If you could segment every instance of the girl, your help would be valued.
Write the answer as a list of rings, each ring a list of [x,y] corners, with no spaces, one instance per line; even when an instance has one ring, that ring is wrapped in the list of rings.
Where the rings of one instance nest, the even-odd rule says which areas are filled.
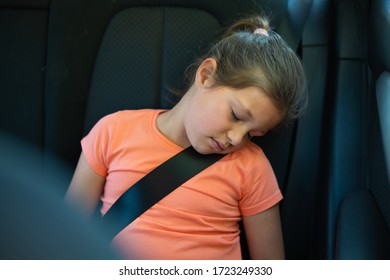
[[[113,240],[113,244],[125,258],[146,259],[241,259],[238,221],[243,220],[251,259],[284,259],[284,251],[278,204],[282,197],[273,171],[261,148],[250,141],[253,136],[263,136],[269,131],[298,117],[306,103],[305,78],[300,60],[279,35],[271,31],[265,18],[255,16],[240,21],[233,25],[205,56],[199,59],[189,70],[190,86],[178,104],[170,110],[154,110],[150,109],[121,111],[102,118],[82,141],[82,153],[66,196],[67,200],[75,201],[82,206],[87,213],[91,214],[100,199],[102,203],[100,211],[103,216],[126,189],[163,162],[190,145],[202,154],[215,153],[227,154],[222,159],[192,178],[151,208],[120,232]]]

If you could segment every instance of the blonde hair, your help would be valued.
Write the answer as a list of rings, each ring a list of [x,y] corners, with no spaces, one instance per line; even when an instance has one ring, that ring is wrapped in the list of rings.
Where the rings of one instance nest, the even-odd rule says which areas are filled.
[[[214,86],[225,86],[237,89],[242,89],[247,87],[254,86],[261,88],[273,102],[275,106],[285,114],[284,123],[287,123],[301,116],[307,105],[307,99],[306,80],[303,68],[300,59],[296,54],[278,34],[271,30],[269,22],[267,18],[258,16],[251,16],[235,23],[228,29],[220,40],[216,42],[206,54],[198,59],[188,70],[187,74],[191,85],[193,84],[196,70],[205,58],[215,58],[218,67],[212,76],[215,82]],[[259,29],[263,29],[267,32],[254,32]]]

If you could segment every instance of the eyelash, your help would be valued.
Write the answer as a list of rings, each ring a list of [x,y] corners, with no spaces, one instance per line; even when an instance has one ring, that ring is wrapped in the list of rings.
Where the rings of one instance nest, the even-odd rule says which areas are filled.
[[[239,119],[236,114],[235,114],[233,110],[232,109],[231,116],[232,114],[232,119],[235,121],[240,121],[240,117]]]
[[[231,111],[232,119],[235,121],[240,121],[240,117],[239,119],[236,114],[235,114],[233,110]],[[249,131],[247,134],[248,139],[252,139],[253,137]]]

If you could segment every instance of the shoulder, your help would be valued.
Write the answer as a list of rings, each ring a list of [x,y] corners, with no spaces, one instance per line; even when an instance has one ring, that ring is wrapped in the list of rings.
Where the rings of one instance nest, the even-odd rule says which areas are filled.
[[[141,110],[124,110],[109,114],[101,118],[92,128],[87,135],[87,138],[104,138],[111,139],[115,136],[121,136],[121,134],[126,133],[131,128],[137,126],[134,124],[140,124],[140,126],[145,127],[144,124],[153,118],[160,110],[145,109]]]
[[[269,160],[261,147],[256,144],[252,142],[248,142],[247,144],[239,149],[228,155],[223,159],[230,168],[244,175],[247,181],[260,181],[267,180],[275,176],[273,168]]]
[[[252,142],[248,142],[246,145],[235,151],[231,153],[226,155],[223,159],[219,161],[215,168],[222,172],[222,174],[235,174],[240,177],[246,182],[250,182],[257,181],[274,174],[272,167],[268,159],[260,146]]]
[[[154,116],[162,110],[150,109],[141,109],[139,110],[123,110],[112,113],[105,116],[100,119],[95,125],[95,127],[114,127],[123,125],[127,125],[130,123],[143,123],[154,118]]]
[[[156,114],[163,110],[151,109],[141,109],[137,110],[123,110],[107,115],[101,119],[105,119],[113,121],[125,121],[143,119],[151,118]]]
[[[241,162],[247,166],[249,168],[250,164],[257,163],[254,165],[257,165],[262,162],[268,162],[268,160],[262,148],[256,144],[250,141],[246,144],[246,145],[235,151],[226,157],[226,160],[231,160],[237,162]]]
[[[255,154],[253,155],[258,156],[265,157],[265,155],[262,148],[258,145],[251,141],[249,141],[246,145],[242,147],[243,148],[238,150],[242,152],[248,154]]]

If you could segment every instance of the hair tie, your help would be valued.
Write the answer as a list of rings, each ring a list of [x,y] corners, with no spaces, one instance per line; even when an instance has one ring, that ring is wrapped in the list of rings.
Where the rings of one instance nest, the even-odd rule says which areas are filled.
[[[269,34],[267,30],[262,28],[258,28],[252,33],[266,36],[269,36]]]

